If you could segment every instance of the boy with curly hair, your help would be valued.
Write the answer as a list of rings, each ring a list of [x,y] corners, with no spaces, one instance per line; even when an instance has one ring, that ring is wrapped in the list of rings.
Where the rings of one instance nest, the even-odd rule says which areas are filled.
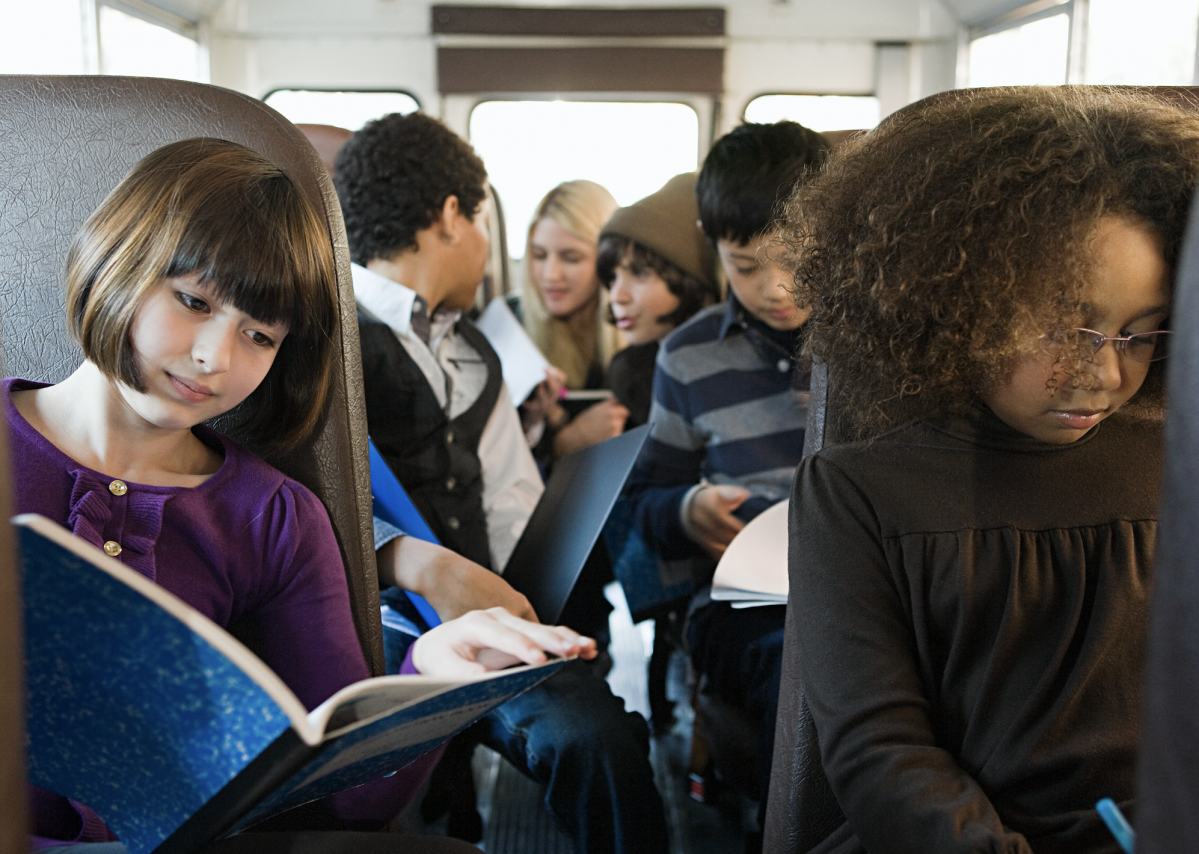
[[[504,386],[498,356],[463,313],[472,304],[488,255],[486,170],[470,146],[441,123],[422,114],[392,115],[367,124],[346,143],[337,156],[335,183],[342,206],[351,253],[362,350],[368,430],[377,447],[441,542],[456,554],[426,563],[435,577],[426,581],[439,612],[507,604],[520,610],[523,599],[490,570],[503,568],[542,491],[541,479],[526,442],[516,410]],[[545,804],[580,852],[666,850],[667,840],[663,808],[648,760],[648,732],[641,716],[627,712],[602,679],[579,661],[532,690],[498,708],[474,728],[479,738],[547,788]],[[380,563],[403,576],[403,550],[435,548],[376,526]],[[464,835],[480,837],[477,818],[460,828]],[[397,646],[397,633],[386,633],[389,646]]]
[[[829,146],[821,135],[790,121],[768,125],[744,124],[716,142],[699,173],[696,190],[701,226],[715,248],[731,289],[726,301],[702,310],[662,342],[654,376],[649,439],[630,479],[629,494],[642,537],[665,560],[693,560],[698,582],[707,583],[715,563],[737,532],[758,513],[787,497],[793,473],[802,456],[810,374],[807,362],[795,360],[809,313],[792,301],[789,272],[779,263],[774,212],[795,186],[822,163]],[[725,603],[710,601],[705,587],[693,602],[686,633],[692,661],[712,692],[759,721],[758,781],[763,805],[769,776],[780,668],[784,607],[774,606],[738,610]]]

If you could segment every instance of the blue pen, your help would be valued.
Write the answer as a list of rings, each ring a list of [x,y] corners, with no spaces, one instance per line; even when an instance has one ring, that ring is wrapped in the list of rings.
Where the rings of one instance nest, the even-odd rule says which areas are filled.
[[[1135,833],[1119,808],[1110,798],[1105,798],[1096,803],[1097,811],[1118,843],[1126,854],[1133,854],[1135,843]]]

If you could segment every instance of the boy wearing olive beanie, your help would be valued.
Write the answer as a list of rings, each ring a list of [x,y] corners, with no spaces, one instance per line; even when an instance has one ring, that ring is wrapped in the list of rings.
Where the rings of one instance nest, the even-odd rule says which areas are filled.
[[[648,422],[653,372],[659,341],[700,309],[720,299],[715,270],[715,254],[698,226],[698,207],[695,195],[695,173],[677,175],[657,192],[629,206],[617,210],[600,233],[596,266],[598,278],[609,290],[609,321],[621,329],[630,345],[615,355],[609,367],[609,384],[617,399],[630,410],[626,429]]]

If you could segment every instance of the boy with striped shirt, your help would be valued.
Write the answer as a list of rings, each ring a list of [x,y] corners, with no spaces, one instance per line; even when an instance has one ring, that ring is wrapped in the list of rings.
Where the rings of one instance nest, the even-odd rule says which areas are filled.
[[[651,435],[628,484],[638,527],[647,543],[665,560],[694,559],[699,581],[707,583],[714,564],[736,533],[757,514],[788,496],[794,471],[802,456],[810,371],[807,361],[795,361],[809,310],[798,307],[789,293],[790,275],[780,266],[772,222],[775,210],[799,181],[821,164],[829,148],[822,136],[790,121],[769,125],[744,124],[717,142],[706,159],[697,181],[701,226],[715,246],[731,289],[727,300],[703,310],[665,339],[657,358],[650,418]],[[772,750],[784,622],[784,605],[738,610],[710,600],[705,586],[693,602],[686,633],[693,663],[719,697],[760,720],[758,778],[764,805]]]

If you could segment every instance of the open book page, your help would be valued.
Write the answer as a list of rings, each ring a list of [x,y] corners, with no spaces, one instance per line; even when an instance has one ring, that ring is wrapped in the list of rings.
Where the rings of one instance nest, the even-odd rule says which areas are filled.
[[[733,602],[735,607],[742,604],[786,604],[789,587],[787,559],[788,537],[787,529],[789,501],[783,501],[764,511],[747,524],[732,541],[718,563],[712,582],[712,600]]]
[[[30,783],[73,798],[94,808],[134,854],[153,850],[279,736],[297,725],[312,736],[305,709],[284,684],[240,643],[171,594],[43,517],[18,516],[23,569]]]
[[[514,403],[518,405],[525,400],[537,385],[546,378],[546,370],[549,364],[525,331],[502,297],[495,297],[474,324],[486,337],[501,361],[503,378]]]
[[[422,680],[425,688],[436,685],[438,689],[400,708],[388,707],[385,696],[370,692],[344,700],[330,718],[337,721],[359,716],[359,722],[330,735],[330,744],[232,829],[238,830],[284,810],[361,785],[395,771],[434,748],[506,700],[536,685],[566,663],[567,659],[558,659],[539,666],[523,666],[486,675],[470,682],[448,682],[418,677],[385,677],[358,684],[362,686],[388,681],[391,687],[398,687],[393,679]],[[356,687],[352,686],[330,700]]]

